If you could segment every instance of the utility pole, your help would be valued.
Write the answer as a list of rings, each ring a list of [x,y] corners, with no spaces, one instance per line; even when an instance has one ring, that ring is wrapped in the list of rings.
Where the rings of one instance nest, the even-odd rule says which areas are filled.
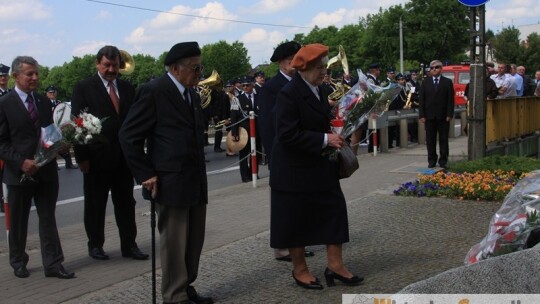
[[[469,89],[467,98],[468,98],[467,120],[469,125],[468,130],[468,159],[473,160],[485,157],[486,147],[486,96],[485,92],[486,80],[485,26],[485,4],[473,7],[470,7],[470,56],[471,64]]]
[[[403,41],[403,29],[402,16],[400,16],[399,22],[399,26],[400,52],[400,73],[404,74],[404,60]]]

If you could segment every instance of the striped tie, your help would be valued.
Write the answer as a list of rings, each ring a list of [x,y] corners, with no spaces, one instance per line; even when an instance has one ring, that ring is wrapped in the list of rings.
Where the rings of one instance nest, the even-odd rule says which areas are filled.
[[[27,109],[29,113],[31,119],[33,123],[36,127],[39,127],[39,116],[37,112],[32,94],[28,94],[27,100],[26,101],[27,105]]]

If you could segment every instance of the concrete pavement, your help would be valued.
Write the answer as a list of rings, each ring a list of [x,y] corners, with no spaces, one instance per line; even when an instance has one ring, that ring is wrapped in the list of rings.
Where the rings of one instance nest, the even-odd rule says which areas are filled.
[[[290,263],[275,261],[269,243],[269,190],[267,178],[259,180],[257,188],[252,188],[251,184],[239,184],[210,192],[208,211],[206,240],[198,279],[194,285],[201,294],[213,296],[217,303],[341,303],[341,295],[345,293],[394,293],[408,285],[461,265],[469,248],[484,236],[491,216],[500,207],[498,203],[458,201],[446,199],[396,197],[391,192],[402,183],[413,180],[427,164],[425,145],[413,145],[408,148],[394,149],[376,156],[359,154],[360,169],[351,177],[342,181],[342,187],[348,202],[351,242],[345,245],[345,260],[350,270],[367,278],[362,285],[355,287],[338,286],[320,291],[310,291],[297,287],[293,282]],[[5,244],[0,245],[0,255],[5,260],[0,265],[0,303],[151,303],[151,262],[121,258],[117,229],[113,217],[108,217],[106,223],[106,242],[104,248],[111,257],[109,261],[95,261],[87,256],[86,237],[82,223],[64,228],[59,231],[66,259],[65,268],[76,272],[77,278],[72,280],[45,278],[42,271],[38,235],[30,235],[28,239],[29,269],[32,275],[26,279],[15,278],[9,265]],[[137,241],[143,251],[150,253],[149,204],[143,200],[137,191],[137,221],[139,232]],[[326,255],[323,245],[310,248],[317,254],[308,260],[309,268],[322,280]],[[467,155],[467,137],[450,139],[451,160],[461,159]],[[160,273],[158,268],[158,303],[161,302],[159,289]]]

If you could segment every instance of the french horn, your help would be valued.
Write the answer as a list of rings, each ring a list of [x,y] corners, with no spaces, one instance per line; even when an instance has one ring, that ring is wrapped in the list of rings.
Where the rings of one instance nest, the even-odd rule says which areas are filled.
[[[223,84],[222,80],[220,76],[216,70],[213,70],[210,76],[203,80],[198,83],[200,98],[201,96],[201,107],[204,109],[210,105],[211,101],[211,93],[213,88],[217,90],[222,88]]]
[[[134,72],[135,67],[135,63],[133,58],[127,51],[123,50],[119,50],[121,63],[119,73],[123,75],[129,75]]]

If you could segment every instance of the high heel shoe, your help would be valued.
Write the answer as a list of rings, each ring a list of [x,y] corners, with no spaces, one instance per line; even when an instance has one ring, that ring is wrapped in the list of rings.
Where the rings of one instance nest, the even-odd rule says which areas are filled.
[[[315,281],[312,281],[308,283],[305,283],[297,279],[294,274],[294,270],[292,273],[293,280],[294,279],[296,283],[296,284],[304,288],[309,289],[315,289],[319,290],[323,289],[323,285],[320,282],[318,278],[315,278]]]
[[[340,275],[326,268],[324,274],[328,288],[329,287],[335,286],[335,282],[334,279],[336,279],[349,286],[354,286],[360,284],[364,279],[365,278],[361,277],[355,275],[350,278],[347,278]]]

